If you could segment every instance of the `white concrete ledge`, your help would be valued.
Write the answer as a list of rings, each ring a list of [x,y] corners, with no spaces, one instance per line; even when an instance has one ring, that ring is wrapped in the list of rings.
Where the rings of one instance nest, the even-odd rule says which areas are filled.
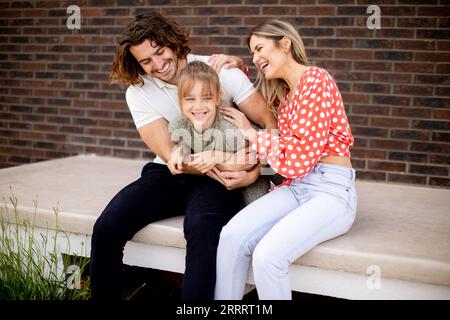
[[[357,181],[358,203],[357,218],[353,227],[347,234],[321,244],[296,261],[292,266],[290,273],[293,290],[356,299],[450,299],[450,190],[391,184]],[[145,161],[81,155],[74,157],[42,162],[0,170],[0,196],[6,199],[11,195],[10,186],[18,200],[19,219],[35,214],[34,201],[37,197],[38,204],[35,217],[37,227],[54,229],[56,224],[53,207],[58,206],[57,225],[71,236],[71,248],[77,248],[76,243],[83,243],[85,255],[90,253],[90,237],[95,220],[115,194],[129,183],[138,178]],[[126,247],[124,261],[129,264],[183,273],[185,245],[182,229],[182,216],[153,223],[142,229]],[[14,218],[9,204],[9,220]],[[253,280],[249,273],[249,284]],[[4,209],[1,215],[6,216]],[[369,284],[374,280],[375,285]]]

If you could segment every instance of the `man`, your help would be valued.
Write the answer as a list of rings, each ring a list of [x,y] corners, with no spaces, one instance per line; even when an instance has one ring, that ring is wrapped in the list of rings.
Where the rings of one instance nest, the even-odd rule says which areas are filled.
[[[216,170],[215,180],[198,172],[187,164],[177,169],[170,161],[173,144],[168,131],[168,123],[181,115],[178,104],[176,82],[181,71],[191,60],[207,60],[208,57],[191,55],[188,43],[189,35],[177,24],[154,12],[138,15],[126,28],[116,50],[111,79],[129,85],[126,95],[127,103],[142,139],[158,157],[143,168],[141,178],[127,186],[113,198],[96,222],[93,229],[91,259],[91,286],[93,299],[120,299],[120,275],[124,246],[140,229],[152,222],[184,213],[184,233],[187,244],[186,253],[186,265],[182,288],[182,299],[213,299],[215,282],[216,260],[216,250],[221,229],[238,210],[242,204],[238,199],[239,188],[253,183],[259,175],[259,165],[248,171],[248,164],[230,166],[234,171],[221,174]],[[225,104],[234,101],[250,120],[264,128],[276,128],[276,122],[272,114],[267,110],[264,99],[253,87],[246,76],[238,69],[223,69],[219,74]],[[231,169],[224,164],[223,168]],[[176,174],[180,171],[187,174]]]

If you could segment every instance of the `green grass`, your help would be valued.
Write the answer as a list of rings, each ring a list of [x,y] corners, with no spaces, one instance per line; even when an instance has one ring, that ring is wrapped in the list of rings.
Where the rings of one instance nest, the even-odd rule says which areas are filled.
[[[81,300],[89,298],[89,278],[80,278],[88,264],[88,258],[76,257],[75,261],[69,261],[68,257],[58,252],[57,243],[57,237],[65,237],[69,246],[68,236],[57,226],[55,234],[49,232],[48,228],[44,233],[36,231],[35,221],[37,206],[37,201],[34,202],[35,210],[31,221],[27,219],[20,221],[17,208],[18,202],[17,198],[13,195],[8,199],[14,209],[10,209],[5,204],[1,206],[0,217],[0,300]],[[15,221],[11,223],[7,220],[10,210],[14,212]],[[53,208],[57,222],[58,209]]]

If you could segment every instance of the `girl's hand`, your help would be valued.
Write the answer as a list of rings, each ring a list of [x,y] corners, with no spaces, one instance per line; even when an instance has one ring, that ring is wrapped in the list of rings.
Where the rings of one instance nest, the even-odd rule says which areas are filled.
[[[205,151],[191,155],[191,161],[189,164],[189,166],[194,168],[202,173],[206,173],[212,169],[215,165],[223,161],[225,159],[221,159],[220,155],[224,155],[223,154],[222,152],[217,152],[213,150],[208,150],[210,151]]]
[[[226,120],[230,121],[233,124],[238,128],[239,128],[244,137],[248,140],[252,140],[256,134],[256,130],[252,127],[250,122],[243,113],[236,109],[232,107],[220,107],[219,110],[224,116]]]
[[[209,59],[208,62],[213,69],[218,73],[219,73],[223,66],[227,69],[230,68],[241,68],[243,65],[243,60],[240,58],[236,56],[232,56],[223,54],[212,54]]]
[[[170,159],[167,163],[167,165],[172,174],[174,175],[183,173],[182,168],[183,170],[183,163],[186,153],[185,147],[182,145],[178,145],[172,150]]]

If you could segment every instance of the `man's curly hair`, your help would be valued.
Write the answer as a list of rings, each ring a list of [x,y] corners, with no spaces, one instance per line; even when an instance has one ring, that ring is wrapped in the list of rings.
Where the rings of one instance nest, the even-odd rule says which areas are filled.
[[[153,42],[162,47],[167,47],[174,51],[178,58],[184,59],[191,50],[188,44],[189,40],[189,34],[174,21],[168,19],[156,12],[151,11],[146,13],[136,16],[135,20],[129,24],[119,40],[113,63],[113,69],[110,75],[110,80],[114,82],[118,82],[130,85],[143,85],[142,75],[146,74],[138,62],[131,53],[129,47],[140,44],[146,40]]]

